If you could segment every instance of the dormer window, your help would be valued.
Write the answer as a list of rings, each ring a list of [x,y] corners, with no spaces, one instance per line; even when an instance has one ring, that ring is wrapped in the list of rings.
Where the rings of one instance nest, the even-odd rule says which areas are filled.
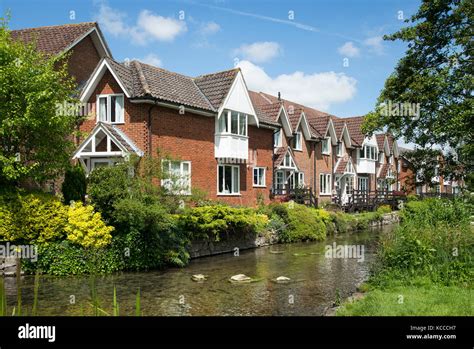
[[[322,154],[327,155],[331,154],[330,153],[330,138],[324,138],[322,141]]]
[[[224,112],[220,115],[218,123],[218,133],[228,133],[236,135],[247,136],[248,121],[248,117],[246,114],[228,110],[224,110]]]
[[[294,134],[293,143],[293,149],[298,150],[302,150],[302,135],[300,131],[299,131]]]
[[[123,94],[110,94],[108,95],[99,95],[97,98],[97,106],[96,104],[97,112],[97,120],[102,122],[111,123],[124,123],[124,98]]]
[[[343,143],[341,142],[337,144],[337,146],[336,153],[338,157],[342,157],[343,155]]]
[[[281,147],[282,145],[282,131],[280,127],[274,134],[274,147]]]

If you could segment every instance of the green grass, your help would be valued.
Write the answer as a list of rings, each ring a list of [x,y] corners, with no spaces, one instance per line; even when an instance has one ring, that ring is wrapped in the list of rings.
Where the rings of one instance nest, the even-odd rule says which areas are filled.
[[[375,289],[366,293],[366,297],[354,303],[347,303],[337,311],[337,315],[340,316],[474,316],[474,289],[457,286],[446,286],[429,283],[424,285],[410,285],[406,286],[396,285],[382,289]]]

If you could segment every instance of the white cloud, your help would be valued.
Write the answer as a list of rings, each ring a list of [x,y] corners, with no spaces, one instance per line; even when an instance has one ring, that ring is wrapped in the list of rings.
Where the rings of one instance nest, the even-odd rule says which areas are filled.
[[[212,35],[220,31],[221,28],[219,24],[216,23],[211,21],[211,22],[202,23],[199,29],[199,32],[200,34],[205,36]]]
[[[250,89],[269,93],[275,95],[280,91],[283,98],[312,107],[323,110],[328,110],[332,104],[344,102],[353,98],[356,93],[356,79],[341,73],[337,73],[332,71],[319,73],[309,74],[297,71],[290,74],[282,74],[275,77],[271,77],[260,67],[248,61],[242,61],[238,64],[243,73],[247,84]]]
[[[155,54],[151,53],[144,57],[140,59],[141,58],[134,58],[134,59],[154,66],[161,67],[163,66],[162,60]]]
[[[370,37],[365,40],[364,39],[364,44],[369,47],[369,50],[374,53],[380,55],[384,54],[384,49],[383,40],[382,36],[372,36],[374,37]]]
[[[234,54],[238,55],[242,55],[244,59],[257,63],[261,63],[266,62],[272,59],[280,54],[282,50],[279,44],[275,42],[256,42],[252,44],[242,44],[239,48],[234,50]]]
[[[127,36],[134,43],[142,45],[154,40],[161,41],[173,41],[179,35],[187,31],[187,27],[185,22],[169,17],[165,17],[155,14],[148,10],[141,11],[137,19],[136,25],[130,26],[125,22],[126,14],[111,8],[105,3],[100,3],[99,13],[96,19],[100,24],[103,30],[115,36]]]
[[[338,52],[342,55],[348,57],[356,57],[360,55],[360,50],[356,45],[355,47],[354,43],[349,41],[350,42],[346,42],[345,44],[338,48]]]

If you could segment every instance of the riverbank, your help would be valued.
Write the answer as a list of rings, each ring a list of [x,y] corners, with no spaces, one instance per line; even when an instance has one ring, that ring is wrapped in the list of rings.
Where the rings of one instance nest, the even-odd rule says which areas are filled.
[[[472,206],[469,202],[454,201],[428,200],[423,202],[408,203],[406,209],[401,212],[401,225],[391,233],[383,237],[378,252],[378,262],[373,275],[368,282],[360,287],[361,293],[354,298],[347,300],[335,313],[340,316],[474,316],[474,264],[472,256],[474,255],[474,231],[469,219],[472,212]]]

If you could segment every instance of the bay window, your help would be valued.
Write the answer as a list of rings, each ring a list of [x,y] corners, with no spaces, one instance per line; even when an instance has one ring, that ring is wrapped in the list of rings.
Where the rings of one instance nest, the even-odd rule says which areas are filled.
[[[233,165],[218,165],[218,194],[239,194],[240,190],[240,167]]]
[[[360,159],[377,160],[377,151],[376,147],[367,145],[360,149],[359,153],[359,157]]]
[[[97,98],[97,102],[96,106],[97,110],[97,120],[102,122],[113,123],[124,123],[124,98],[123,94],[111,94],[109,95],[99,95]]]
[[[224,110],[220,116],[218,122],[218,133],[228,133],[243,136],[247,136],[248,118],[247,114],[236,112],[237,111]]]

